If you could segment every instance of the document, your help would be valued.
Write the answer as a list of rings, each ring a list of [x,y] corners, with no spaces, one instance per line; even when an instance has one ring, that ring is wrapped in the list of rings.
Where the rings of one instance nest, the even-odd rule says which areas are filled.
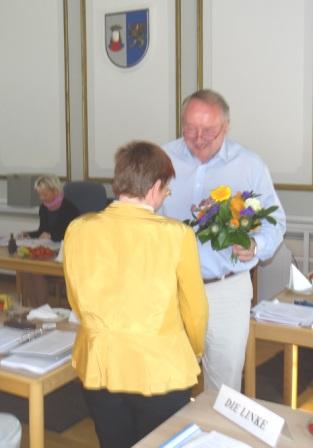
[[[276,298],[276,299],[269,301],[264,300],[257,304],[251,311],[251,316],[260,321],[264,321],[277,323],[294,326],[313,327],[313,308],[308,306],[281,302]]]

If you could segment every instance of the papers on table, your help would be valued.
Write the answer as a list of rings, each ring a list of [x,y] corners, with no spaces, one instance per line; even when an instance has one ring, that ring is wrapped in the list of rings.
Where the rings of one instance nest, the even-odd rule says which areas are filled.
[[[206,432],[202,431],[198,425],[194,424],[190,424],[181,431],[176,434],[170,439],[160,446],[159,448],[251,448],[251,446],[247,444],[225,435],[216,431]]]
[[[290,276],[288,288],[296,292],[313,293],[312,283],[310,282],[294,264],[291,264],[290,269]]]
[[[313,308],[307,306],[290,303],[286,303],[280,302],[277,298],[272,301],[262,301],[255,306],[251,311],[252,317],[259,321],[264,321],[277,323],[294,326],[313,327]]]

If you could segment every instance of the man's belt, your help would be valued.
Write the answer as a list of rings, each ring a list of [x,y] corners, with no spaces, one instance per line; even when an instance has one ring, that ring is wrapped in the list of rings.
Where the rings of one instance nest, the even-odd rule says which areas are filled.
[[[236,274],[233,272],[229,272],[221,277],[217,277],[208,279],[204,278],[203,280],[204,284],[208,284],[216,282],[230,277]]]

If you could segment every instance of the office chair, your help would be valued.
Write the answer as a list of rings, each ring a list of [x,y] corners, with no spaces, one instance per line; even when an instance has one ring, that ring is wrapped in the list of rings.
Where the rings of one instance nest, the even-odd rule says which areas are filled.
[[[64,187],[64,196],[76,206],[82,215],[83,214],[89,212],[96,212],[104,209],[108,204],[108,200],[105,188],[102,184],[96,182],[88,181],[73,181],[65,184]]]
[[[0,448],[19,448],[20,446],[22,434],[22,429],[21,424],[17,418],[13,414],[5,413],[0,412]]]

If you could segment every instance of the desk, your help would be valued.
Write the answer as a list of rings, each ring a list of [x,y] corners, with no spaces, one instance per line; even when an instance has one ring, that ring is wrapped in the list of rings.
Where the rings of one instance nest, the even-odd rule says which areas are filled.
[[[199,425],[201,429],[206,431],[215,430],[240,440],[250,445],[254,448],[268,448],[268,445],[251,435],[213,410],[212,406],[216,396],[216,392],[210,391],[205,391],[196,397],[195,401],[188,404],[143,439],[136,444],[133,448],[155,448],[159,446],[188,424],[195,423]],[[308,431],[306,427],[308,420],[313,417],[313,413],[309,413],[301,411],[295,411],[285,406],[267,402],[260,401],[260,403],[285,418],[293,440],[287,438],[285,435],[281,435],[278,441],[277,448],[292,448],[296,447],[307,448],[312,448],[313,441],[313,437]]]
[[[246,357],[244,373],[245,379],[245,394],[251,397],[255,397],[256,391],[256,340],[262,340],[276,342],[284,344],[284,381],[283,396],[284,404],[288,405],[295,409],[297,405],[298,356],[298,346],[313,348],[313,331],[312,329],[260,322],[251,320],[249,336],[246,353]],[[287,302],[293,300],[295,294],[285,291],[277,296],[282,300]],[[297,294],[297,297],[313,298],[312,296]]]
[[[30,273],[39,274],[49,275],[62,277],[64,276],[63,269],[63,264],[50,259],[51,260],[44,260],[28,258],[20,258],[17,254],[11,255],[8,254],[8,250],[4,247],[0,247],[0,268],[11,270],[19,272],[26,272]]]
[[[37,375],[29,373],[25,371],[9,369],[0,366],[0,390],[9,393],[29,399],[29,448],[44,448],[44,396],[53,391],[68,383],[77,377],[75,372],[69,360],[67,363],[43,375]],[[66,329],[77,329],[75,324],[59,324],[58,327]]]

